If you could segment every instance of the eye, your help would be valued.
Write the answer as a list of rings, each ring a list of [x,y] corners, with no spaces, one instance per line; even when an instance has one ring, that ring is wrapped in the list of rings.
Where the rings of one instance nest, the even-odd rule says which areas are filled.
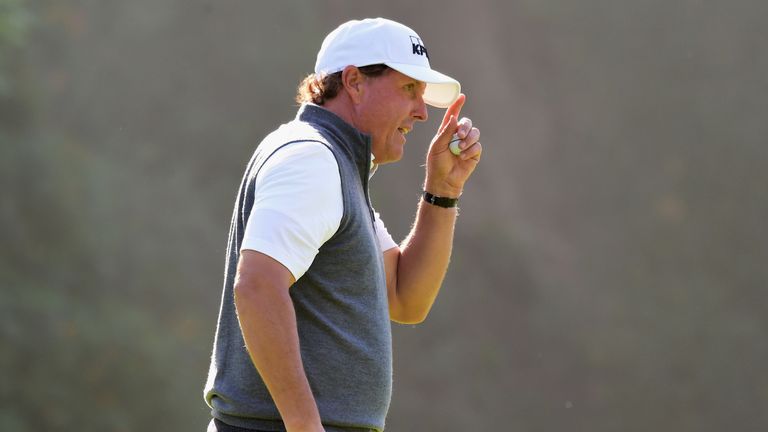
[[[410,84],[406,84],[404,88],[405,88],[405,90],[409,92],[413,92],[414,91],[416,87],[415,83],[408,83]]]

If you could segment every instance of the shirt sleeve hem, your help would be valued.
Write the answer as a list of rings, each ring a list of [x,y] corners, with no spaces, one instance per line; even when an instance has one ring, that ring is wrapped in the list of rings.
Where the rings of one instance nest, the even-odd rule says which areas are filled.
[[[246,244],[245,241],[241,246],[240,251],[246,250],[250,250],[262,253],[274,259],[282,265],[291,273],[295,280],[297,280],[306,272],[307,268],[298,263],[297,260],[282,252],[280,247],[262,239],[253,239]]]

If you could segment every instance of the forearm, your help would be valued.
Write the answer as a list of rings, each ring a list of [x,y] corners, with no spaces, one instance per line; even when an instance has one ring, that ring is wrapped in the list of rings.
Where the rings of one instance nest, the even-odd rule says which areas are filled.
[[[322,431],[318,410],[304,371],[300,353],[295,312],[287,289],[282,287],[270,287],[244,286],[240,285],[236,289],[235,301],[241,328],[249,354],[278,408],[288,431]]]
[[[425,319],[438,293],[446,272],[451,254],[454,230],[457,213],[457,208],[443,208],[420,201],[415,222],[411,231],[401,246],[397,272],[396,295],[393,319],[403,322],[420,322]]]
[[[451,255],[457,208],[446,208],[420,201],[414,226],[398,251],[385,251],[384,257],[387,268],[387,285],[391,319],[398,322],[411,323],[420,322],[425,319],[437,295],[445,275]],[[439,197],[459,198],[465,183],[474,170],[480,158],[482,147],[479,141],[480,131],[472,126],[471,120],[465,118],[458,122],[458,116],[466,98],[462,94],[446,111],[437,134],[430,145],[427,157],[424,191]],[[455,137],[460,138],[458,155],[450,149],[450,142]]]

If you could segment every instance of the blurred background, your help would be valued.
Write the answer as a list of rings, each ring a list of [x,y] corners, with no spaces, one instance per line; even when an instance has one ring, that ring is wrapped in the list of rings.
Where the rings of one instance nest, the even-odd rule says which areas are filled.
[[[356,17],[385,16],[412,26],[426,42],[433,67],[459,79],[468,98],[464,111],[481,129],[485,155],[462,197],[451,269],[429,319],[420,326],[394,325],[395,388],[386,430],[395,431],[649,431],[763,431],[768,429],[768,228],[768,145],[768,60],[765,1],[558,0],[349,2],[296,0],[277,2],[234,0],[37,1],[0,0],[0,431],[203,431],[209,417],[202,396],[218,311],[228,228],[236,190],[247,160],[263,135],[295,115],[295,85],[311,70],[322,38],[339,23]],[[421,188],[424,154],[443,112],[431,108],[429,120],[410,135],[404,160],[381,168],[371,184],[374,204],[398,242],[408,233]]]

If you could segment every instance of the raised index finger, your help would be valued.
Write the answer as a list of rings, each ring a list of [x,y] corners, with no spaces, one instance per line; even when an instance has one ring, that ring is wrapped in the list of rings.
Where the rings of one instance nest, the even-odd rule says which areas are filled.
[[[440,128],[440,130],[444,129],[450,120],[451,116],[453,116],[458,120],[460,112],[466,100],[466,97],[462,92],[453,104],[447,108],[442,121]]]

